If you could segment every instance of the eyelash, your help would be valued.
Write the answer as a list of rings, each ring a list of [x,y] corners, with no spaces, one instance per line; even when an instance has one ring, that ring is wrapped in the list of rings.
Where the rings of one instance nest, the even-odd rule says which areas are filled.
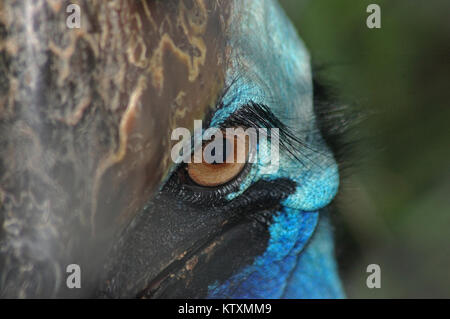
[[[240,186],[250,172],[253,164],[247,162],[244,169],[232,180],[220,186],[212,187],[199,186],[187,175],[186,164],[181,164],[172,174],[164,186],[163,191],[174,196],[179,200],[192,205],[199,206],[221,207],[227,205],[230,201],[226,199],[226,195],[233,193],[238,191]],[[221,128],[232,127],[242,127],[245,129],[251,127],[257,128],[259,127],[270,128],[275,127],[279,128],[280,142],[280,151],[286,152],[301,162],[299,158],[301,148],[304,144],[294,136],[292,132],[280,121],[271,113],[267,106],[251,102],[245,105],[229,116],[229,118],[220,126]],[[253,187],[252,184],[249,189]],[[240,197],[239,195],[236,200]]]

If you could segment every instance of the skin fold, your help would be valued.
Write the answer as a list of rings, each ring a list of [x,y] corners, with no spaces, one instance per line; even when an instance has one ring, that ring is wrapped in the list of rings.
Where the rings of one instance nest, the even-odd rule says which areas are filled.
[[[327,208],[338,190],[339,174],[333,155],[323,139],[314,110],[312,79],[309,54],[285,15],[275,1],[177,1],[79,1],[81,12],[81,29],[67,29],[66,22],[68,1],[43,0],[29,1],[6,1],[0,3],[0,235],[0,296],[12,298],[44,297],[159,298],[187,297],[196,298],[328,298],[343,297],[334,259],[332,234]],[[194,120],[204,120],[204,126],[226,126],[230,118],[245,107],[255,105],[265,105],[265,110],[284,124],[298,142],[293,149],[294,156],[284,148],[280,148],[280,166],[277,172],[265,174],[263,161],[250,165],[233,181],[222,187],[204,189],[188,182],[183,169],[171,161],[171,131],[179,126],[193,130]],[[81,289],[69,289],[66,285],[66,266],[77,263],[82,269]]]

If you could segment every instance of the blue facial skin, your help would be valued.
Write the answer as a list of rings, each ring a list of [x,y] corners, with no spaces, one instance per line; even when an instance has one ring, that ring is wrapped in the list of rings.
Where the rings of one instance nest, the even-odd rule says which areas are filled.
[[[299,152],[300,162],[280,149],[279,170],[269,173],[264,171],[265,164],[261,161],[269,154],[257,154],[261,158],[255,163],[239,191],[228,196],[230,201],[257,180],[271,180],[279,178],[289,178],[297,183],[296,192],[281,202],[283,207],[274,217],[269,229],[270,238],[266,251],[249,265],[224,282],[217,282],[209,287],[208,298],[343,298],[344,294],[338,277],[333,248],[332,232],[325,208],[336,195],[339,184],[339,176],[337,164],[319,132],[313,109],[312,77],[309,54],[287,17],[277,3],[271,0],[234,0],[229,38],[231,53],[226,79],[227,92],[223,99],[224,107],[217,111],[211,122],[211,127],[217,127],[241,106],[251,102],[264,104],[302,140],[308,145]]]

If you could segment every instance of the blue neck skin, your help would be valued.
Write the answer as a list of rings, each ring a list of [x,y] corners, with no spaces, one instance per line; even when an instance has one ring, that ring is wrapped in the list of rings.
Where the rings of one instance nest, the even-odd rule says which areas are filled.
[[[264,254],[256,258],[253,264],[246,267],[223,283],[215,283],[209,287],[209,298],[264,298],[269,299],[288,298],[343,298],[344,294],[338,276],[334,256],[332,234],[327,215],[319,216],[319,212],[302,212],[286,208],[274,218],[274,222],[270,227],[270,238],[268,246]]]
[[[269,0],[233,0],[231,19],[229,67],[226,78],[227,92],[223,99],[224,108],[217,111],[211,122],[212,127],[219,125],[233,112],[250,101],[267,105],[274,114],[295,132],[297,137],[308,144],[300,156],[305,160],[301,163],[280,151],[280,166],[277,172],[265,173],[263,162],[254,163],[251,171],[238,192],[229,195],[229,201],[239,195],[257,180],[270,180],[287,177],[297,183],[296,191],[281,202],[282,208],[274,217],[269,229],[270,237],[266,251],[255,259],[252,265],[245,267],[226,281],[209,286],[209,298],[340,298],[344,296],[338,276],[334,259],[332,234],[328,219],[323,209],[331,202],[337,192],[339,184],[339,175],[336,162],[318,130],[313,108],[312,78],[309,54],[290,22],[276,2]]]

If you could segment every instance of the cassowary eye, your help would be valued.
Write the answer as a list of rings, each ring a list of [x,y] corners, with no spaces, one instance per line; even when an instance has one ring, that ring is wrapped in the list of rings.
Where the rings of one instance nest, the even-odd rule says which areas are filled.
[[[201,162],[195,162],[195,155],[192,156],[192,161],[186,167],[188,175],[193,182],[201,186],[210,187],[219,186],[231,181],[242,172],[248,160],[249,144],[248,137],[241,132],[235,135],[226,135],[225,131],[222,136],[216,137],[211,141],[202,146],[202,157]],[[208,156],[212,158],[209,160]]]

